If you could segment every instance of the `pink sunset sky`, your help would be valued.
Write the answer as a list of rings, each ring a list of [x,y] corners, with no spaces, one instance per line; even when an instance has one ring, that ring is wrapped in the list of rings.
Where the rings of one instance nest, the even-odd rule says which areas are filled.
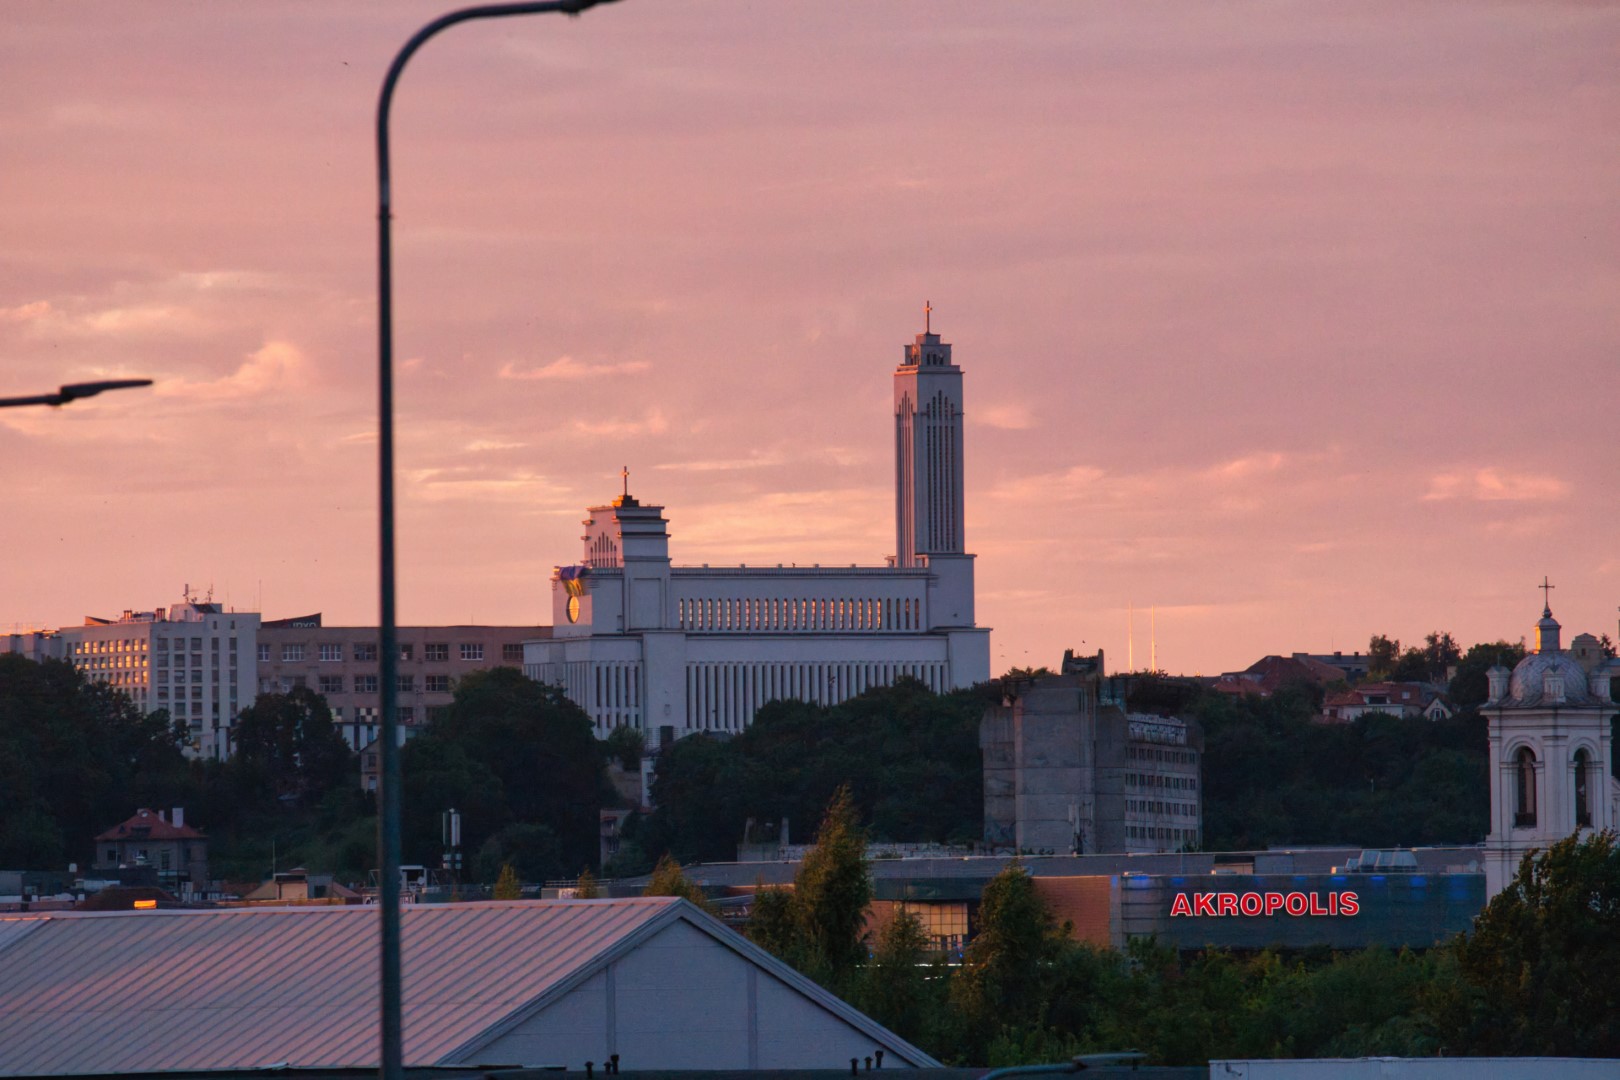
[[[928,301],[967,378],[967,529],[995,671],[1101,647],[1123,668],[1133,605],[1136,666],[1147,666],[1152,618],[1160,667],[1186,673],[1239,669],[1267,652],[1357,650],[1377,631],[1414,643],[1436,628],[1470,642],[1529,633],[1546,573],[1566,632],[1613,632],[1620,595],[1615,417],[1620,373],[1620,5],[1597,3],[759,3],[628,0],[573,20],[552,16],[455,27],[412,61],[395,104],[401,622],[547,623],[551,566],[578,558],[581,509],[616,495],[624,464],[637,497],[667,506],[677,563],[877,562],[894,548],[890,376]],[[66,408],[0,411],[0,627],[53,625],[175,602],[184,583],[271,618],[323,611],[330,625],[376,622],[374,102],[388,59],[437,3],[8,3],[0,30],[0,396],[107,376],[153,376],[159,383]]]

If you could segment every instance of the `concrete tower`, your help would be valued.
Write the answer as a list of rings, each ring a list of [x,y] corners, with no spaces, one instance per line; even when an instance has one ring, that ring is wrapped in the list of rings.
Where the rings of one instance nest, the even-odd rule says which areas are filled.
[[[962,372],[951,360],[951,346],[931,331],[931,310],[928,306],[924,331],[908,346],[894,376],[897,524],[896,566],[907,568],[926,564],[926,555],[960,555],[964,553],[964,507]]]

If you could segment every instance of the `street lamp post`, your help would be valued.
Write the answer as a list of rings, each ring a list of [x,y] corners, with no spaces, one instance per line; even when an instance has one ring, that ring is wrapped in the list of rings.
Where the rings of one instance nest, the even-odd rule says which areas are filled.
[[[0,408],[7,407],[42,405],[57,407],[72,401],[93,396],[109,390],[152,386],[152,379],[122,379],[63,385],[55,393],[9,398],[0,398]]]
[[[395,602],[395,525],[393,436],[391,226],[391,188],[388,123],[394,90],[408,60],[431,38],[451,26],[468,21],[531,14],[557,13],[576,15],[607,0],[552,0],[475,6],[447,13],[420,28],[397,53],[382,83],[376,114],[376,148],[378,173],[379,423],[379,516],[381,733],[378,843],[380,864],[379,903],[381,922],[381,1041],[380,1076],[385,1080],[403,1080],[403,1034],[401,1010],[400,914],[401,796],[396,700],[398,648]]]

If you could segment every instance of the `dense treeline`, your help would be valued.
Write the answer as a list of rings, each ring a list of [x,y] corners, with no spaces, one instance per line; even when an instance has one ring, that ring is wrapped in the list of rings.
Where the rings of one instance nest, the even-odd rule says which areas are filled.
[[[854,808],[847,795],[836,797],[792,890],[763,889],[756,897],[750,937],[944,1061],[993,1066],[1061,1061],[1078,1053],[1139,1049],[1155,1064],[1199,1065],[1218,1057],[1317,1057],[1466,1055],[1620,1056],[1620,850],[1612,833],[1563,841],[1523,863],[1515,881],[1486,907],[1471,934],[1422,953],[1374,948],[1346,953],[1179,953],[1143,939],[1120,951],[1081,944],[1055,922],[1030,877],[1015,863],[987,884],[963,962],[954,968],[933,955],[917,917],[901,912],[867,938],[862,917],[873,896]],[[664,892],[677,892],[666,868]]]
[[[1485,718],[1473,711],[1439,721],[1369,713],[1348,724],[1318,724],[1320,690],[1292,685],[1267,698],[1203,694],[1186,711],[1204,726],[1204,847],[1209,850],[1244,850],[1284,844],[1336,844],[1371,847],[1475,843],[1485,838],[1489,823],[1488,743]]]
[[[860,818],[881,839],[912,842],[972,841],[982,833],[982,786],[978,731],[987,700],[983,689],[936,695],[916,680],[904,679],[829,708],[796,701],[775,701],[761,709],[749,729],[725,740],[700,734],[680,740],[660,754],[651,793],[656,812],[631,826],[625,872],[643,871],[653,858],[669,852],[681,861],[734,859],[748,819],[772,826],[787,818],[791,834],[818,821],[835,790],[847,785]]]
[[[142,715],[123,693],[87,680],[70,664],[0,654],[0,787],[8,802],[0,818],[0,868],[50,869],[91,863],[92,836],[126,819],[138,808],[185,807],[188,823],[208,833],[210,872],[217,879],[258,882],[276,868],[301,866],[359,884],[376,864],[375,799],[360,788],[359,762],[336,731],[324,698],[308,689],[259,696],[234,724],[235,755],[224,763],[188,759],[183,751],[190,734],[161,711]],[[437,867],[443,852],[439,814],[452,807],[462,810],[469,876],[491,882],[507,862],[530,881],[571,874],[595,862],[599,807],[612,795],[604,779],[604,756],[585,714],[555,690],[530,681],[511,668],[466,675],[447,713],[403,749],[406,803],[402,840],[404,859]]]

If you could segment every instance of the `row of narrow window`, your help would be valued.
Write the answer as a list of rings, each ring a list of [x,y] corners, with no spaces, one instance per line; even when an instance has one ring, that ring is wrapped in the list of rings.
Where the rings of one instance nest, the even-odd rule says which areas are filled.
[[[1514,758],[1515,786],[1515,809],[1513,825],[1517,828],[1534,828],[1537,824],[1537,761],[1535,753],[1529,747],[1521,747]],[[1577,749],[1573,757],[1574,786],[1576,826],[1583,828],[1592,826],[1592,809],[1591,786],[1592,760],[1586,749]]]
[[[699,731],[742,731],[762,706],[773,700],[800,700],[822,705],[836,704],[878,686],[888,685],[904,675],[918,679],[938,693],[948,689],[946,665],[942,663],[830,663],[693,664],[687,667],[687,711],[690,724]]]
[[[679,629],[693,631],[916,631],[923,628],[922,601],[914,598],[823,599],[819,598],[694,598],[679,600],[677,614]]]

